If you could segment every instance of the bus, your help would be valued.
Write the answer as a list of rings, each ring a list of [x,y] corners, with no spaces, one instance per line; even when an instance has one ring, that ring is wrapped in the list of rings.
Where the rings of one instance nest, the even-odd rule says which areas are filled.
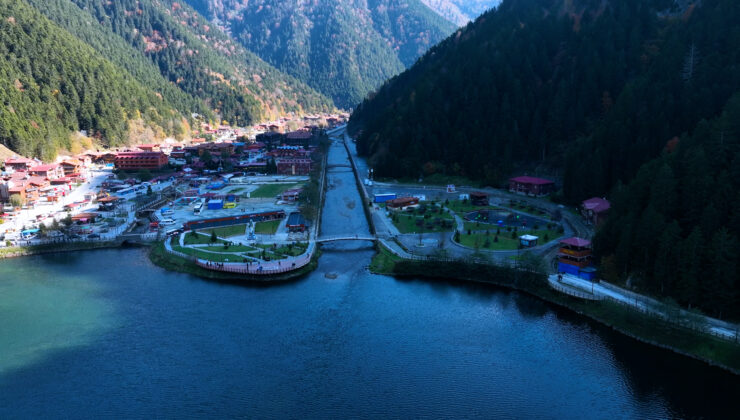
[[[194,214],[200,214],[203,208],[203,201],[200,201],[196,203],[194,207]]]

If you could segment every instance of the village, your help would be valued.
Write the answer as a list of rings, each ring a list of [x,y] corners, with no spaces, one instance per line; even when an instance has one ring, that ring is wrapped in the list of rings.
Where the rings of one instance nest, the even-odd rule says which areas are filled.
[[[169,139],[157,144],[151,143],[113,150],[91,150],[74,156],[62,157],[56,163],[43,163],[35,159],[14,156],[4,160],[0,188],[2,208],[0,230],[0,247],[20,247],[58,243],[123,241],[132,243],[156,241],[174,236],[173,246],[168,240],[168,250],[194,260],[200,258],[217,263],[229,261],[252,262],[261,270],[270,270],[272,265],[294,264],[294,260],[308,250],[310,239],[315,235],[314,224],[318,202],[309,202],[318,189],[316,182],[322,163],[321,143],[325,140],[325,130],[346,121],[347,115],[307,116],[298,120],[283,119],[242,129],[203,123],[199,135],[183,143]]]

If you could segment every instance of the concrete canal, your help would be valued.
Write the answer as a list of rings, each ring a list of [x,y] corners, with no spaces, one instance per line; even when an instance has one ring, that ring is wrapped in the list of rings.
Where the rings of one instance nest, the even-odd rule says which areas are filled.
[[[736,377],[694,361],[638,343],[584,319],[522,294],[484,285],[405,280],[371,274],[365,269],[374,252],[369,242],[356,241],[326,245],[317,270],[300,281],[270,286],[219,284],[152,266],[144,249],[115,249],[17,258],[0,262],[0,418],[95,417],[275,417],[279,418],[414,417],[623,418],[718,417],[735,409],[740,386]],[[337,165],[327,173],[328,188],[322,224],[322,236],[369,233],[351,170]],[[329,162],[340,165],[348,160],[344,148],[336,144],[330,148]]]

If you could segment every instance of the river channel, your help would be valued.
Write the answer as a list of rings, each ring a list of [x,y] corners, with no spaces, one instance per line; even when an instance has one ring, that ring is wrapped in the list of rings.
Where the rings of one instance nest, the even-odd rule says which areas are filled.
[[[576,315],[520,293],[484,285],[416,279],[401,280],[369,273],[366,268],[374,252],[368,242],[326,245],[317,270],[300,281],[268,286],[224,284],[164,270],[149,263],[146,248],[115,249],[29,257],[0,261],[0,418],[158,417],[347,418],[485,417],[528,418],[612,418],[723,417],[737,409],[739,378],[692,360],[636,342]],[[368,230],[351,170],[338,166],[327,173],[328,188],[323,216],[322,235],[364,234]],[[342,145],[332,145],[328,163],[345,164],[348,158]]]

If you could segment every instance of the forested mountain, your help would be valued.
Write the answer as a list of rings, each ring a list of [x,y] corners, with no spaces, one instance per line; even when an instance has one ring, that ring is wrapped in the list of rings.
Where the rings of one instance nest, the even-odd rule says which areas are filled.
[[[453,25],[416,0],[317,0],[309,2],[297,0],[186,0],[230,34],[248,49],[278,68],[294,76],[334,99],[336,105],[345,108],[353,107],[371,90],[376,88],[386,79],[398,73],[411,64],[430,47],[455,30]]]
[[[501,0],[421,0],[425,5],[449,21],[458,26],[463,26],[483,13],[487,10],[499,4]]]
[[[139,120],[152,127],[160,129],[183,123],[183,116],[175,111],[174,103],[178,98],[164,98],[132,78],[121,68],[102,58],[90,47],[46,19],[35,9],[22,0],[5,0],[0,3],[0,94],[3,102],[0,112],[0,142],[21,154],[47,159],[54,157],[57,148],[69,146],[71,131],[82,129],[101,136],[112,145],[126,141],[128,120]]]
[[[69,0],[87,13],[105,29],[117,35],[153,62],[167,80],[174,83],[182,90],[204,101],[230,123],[241,125],[288,112],[327,110],[331,107],[330,101],[302,83],[276,70],[242,47],[212,25],[186,4],[168,0]],[[39,3],[46,3],[42,0],[30,0]]]
[[[495,11],[487,13],[428,52],[414,67],[386,83],[377,93],[371,94],[353,114],[349,129],[358,134],[358,151],[368,156],[378,175],[401,177],[437,173],[466,176],[490,185],[501,185],[508,176],[528,170],[561,175],[563,199],[573,204],[595,195],[615,198],[610,220],[594,241],[607,277],[632,278],[635,284],[719,315],[738,316],[738,219],[738,117],[740,88],[740,3],[732,0],[675,1],[661,0],[528,0],[505,0]]]
[[[245,124],[291,112],[315,112],[333,109],[332,101],[296,79],[277,70],[237,44],[186,5],[161,0],[15,0],[3,3],[2,47],[6,76],[2,78],[5,108],[0,110],[0,141],[20,153],[47,158],[53,157],[56,149],[69,147],[69,131],[86,130],[106,145],[119,145],[135,139],[137,132],[150,131],[159,135],[183,135],[193,111],[213,120],[217,116],[235,124]]]

